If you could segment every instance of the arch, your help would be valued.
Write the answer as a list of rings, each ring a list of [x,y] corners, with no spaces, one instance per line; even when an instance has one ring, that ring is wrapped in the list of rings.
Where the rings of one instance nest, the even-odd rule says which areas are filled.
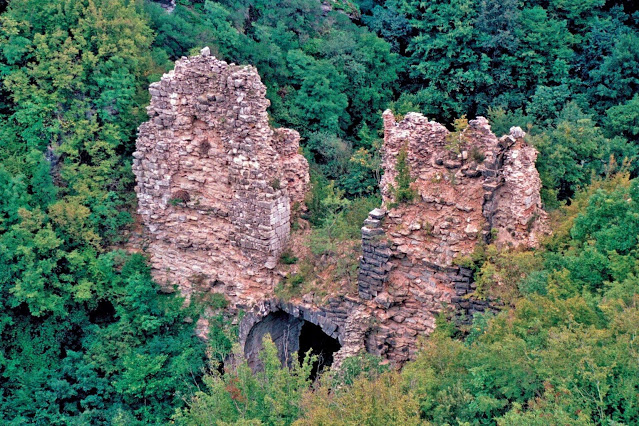
[[[282,311],[270,313],[252,327],[244,344],[244,354],[251,369],[256,370],[261,369],[261,363],[259,359],[259,354],[262,348],[262,340],[266,334],[270,334],[271,338],[275,344],[278,350],[278,355],[282,364],[290,367],[293,359],[292,354],[299,350],[299,338],[304,321],[294,317]]]
[[[341,348],[341,340],[339,334],[339,327],[320,312],[315,312],[296,306],[271,301],[261,304],[251,313],[244,317],[240,326],[240,343],[249,366],[254,370],[262,369],[259,354],[262,348],[262,339],[269,333],[278,350],[278,355],[283,365],[292,366],[292,362],[302,362],[307,353],[318,357],[311,371],[311,380],[315,378],[323,369],[332,365],[335,355]]]
[[[324,368],[329,367],[333,364],[334,354],[341,349],[340,343],[335,339],[329,336],[322,331],[321,327],[307,321],[304,321],[300,331],[298,342],[298,359],[301,364],[307,355],[314,356],[318,358],[313,364],[310,377],[313,381]]]

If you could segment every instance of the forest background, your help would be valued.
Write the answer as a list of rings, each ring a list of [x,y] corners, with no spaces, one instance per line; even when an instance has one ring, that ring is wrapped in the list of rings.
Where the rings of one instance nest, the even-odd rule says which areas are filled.
[[[181,1],[170,15],[156,3],[130,0],[0,0],[0,417],[8,424],[231,424],[362,424],[633,424],[639,422],[639,353],[637,348],[639,268],[639,162],[639,13],[633,0],[461,0],[423,1],[271,0]],[[146,119],[147,88],[181,56],[194,53],[207,44],[224,61],[255,65],[268,89],[272,125],[298,129],[311,169],[313,189],[307,200],[313,254],[329,253],[339,241],[357,238],[363,217],[379,200],[381,110],[391,108],[398,116],[417,110],[446,125],[463,116],[485,115],[498,136],[519,125],[540,153],[537,166],[542,179],[544,207],[553,214],[554,235],[537,251],[506,253],[488,245],[470,259],[481,296],[502,299],[506,309],[496,316],[476,316],[471,327],[461,328],[441,317],[436,333],[424,342],[419,357],[400,372],[390,371],[372,356],[351,359],[339,373],[329,373],[311,386],[305,367],[281,370],[271,345],[264,350],[265,371],[253,376],[244,364],[220,377],[213,363],[232,351],[235,330],[219,318],[207,344],[194,336],[194,324],[203,307],[195,303],[185,308],[180,297],[159,292],[144,257],[119,250],[132,223],[136,203],[131,165],[137,126]]]

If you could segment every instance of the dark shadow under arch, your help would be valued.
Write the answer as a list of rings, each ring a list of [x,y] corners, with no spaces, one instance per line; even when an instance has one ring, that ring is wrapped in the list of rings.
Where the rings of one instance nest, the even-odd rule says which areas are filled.
[[[334,353],[338,351],[341,347],[338,341],[324,333],[320,327],[312,323],[305,321],[302,326],[299,338],[299,350],[298,354],[299,362],[302,363],[309,350],[311,356],[316,356],[317,360],[313,364],[310,378],[313,380],[327,367],[332,366]]]
[[[259,371],[262,367],[259,355],[262,348],[262,338],[269,333],[278,350],[278,355],[282,364],[290,367],[292,362],[302,362],[307,353],[314,355],[318,358],[314,363],[310,378],[314,380],[319,373],[332,364],[334,355],[341,347],[338,341],[325,333],[320,326],[282,311],[278,310],[267,315],[253,326],[249,332],[244,345],[244,354],[250,367],[255,371]]]

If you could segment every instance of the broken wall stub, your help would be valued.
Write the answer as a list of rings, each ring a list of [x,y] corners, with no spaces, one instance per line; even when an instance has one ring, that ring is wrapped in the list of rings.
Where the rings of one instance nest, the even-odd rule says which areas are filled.
[[[372,340],[373,350],[399,362],[409,359],[414,354],[416,335],[433,332],[436,316],[447,303],[469,319],[475,313],[491,309],[488,302],[470,297],[475,288],[472,278],[472,270],[458,265],[458,261],[472,253],[479,244],[492,242],[501,247],[536,247],[541,235],[548,233],[547,216],[542,208],[540,194],[541,182],[535,166],[536,150],[525,143],[521,129],[513,128],[510,134],[498,139],[491,131],[487,120],[482,117],[472,120],[461,134],[455,134],[458,144],[451,144],[450,132],[443,126],[417,113],[409,113],[398,123],[390,110],[384,113],[383,177],[381,183],[383,207],[372,211],[362,229],[362,256],[358,282],[359,297],[374,306],[374,315],[381,320]],[[399,205],[395,202],[397,158],[403,149],[406,153],[416,199]]]
[[[151,103],[148,109],[149,121],[140,126],[133,166],[137,181],[138,210],[151,240],[148,250],[156,279],[167,286],[177,285],[183,293],[190,294],[197,285],[217,287],[214,291],[223,292],[232,299],[239,295],[246,300],[254,293],[259,299],[277,280],[270,271],[276,264],[289,236],[291,203],[302,201],[309,184],[308,163],[299,152],[299,133],[288,129],[272,129],[268,123],[266,89],[254,67],[228,64],[211,56],[206,47],[201,55],[177,60],[174,69],[150,86]]]

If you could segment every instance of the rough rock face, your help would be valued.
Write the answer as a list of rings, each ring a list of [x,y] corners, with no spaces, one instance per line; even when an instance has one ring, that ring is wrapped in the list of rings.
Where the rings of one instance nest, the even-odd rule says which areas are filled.
[[[489,308],[487,302],[467,297],[474,289],[471,270],[456,265],[454,261],[472,253],[479,242],[492,242],[500,246],[535,247],[540,235],[547,232],[546,215],[541,206],[540,192],[541,182],[534,165],[537,152],[525,143],[521,129],[513,128],[510,134],[498,140],[483,117],[472,120],[457,140],[461,142],[457,151],[453,150],[447,137],[450,133],[443,125],[427,120],[422,114],[410,113],[398,124],[390,110],[383,114],[385,131],[383,154],[384,176],[381,183],[384,209],[375,209],[370,215],[362,229],[363,253],[359,278],[359,294],[362,299],[373,301],[376,305],[375,314],[382,322],[375,336],[375,349],[398,361],[403,361],[412,355],[416,335],[432,332],[435,316],[442,308],[442,303],[453,304],[459,311],[470,315]],[[414,202],[393,207],[397,157],[405,149],[416,195]]]
[[[420,220],[429,222],[434,237],[425,242],[434,262],[440,265],[448,265],[458,252],[468,252],[468,246],[475,247],[478,232],[488,239],[492,228],[500,231],[495,241],[499,245],[535,247],[539,233],[545,233],[545,213],[542,209],[540,195],[541,181],[535,167],[537,151],[524,142],[525,133],[519,128],[511,128],[511,134],[498,139],[491,131],[487,120],[482,117],[470,121],[468,126],[459,137],[462,142],[458,153],[450,147],[447,137],[450,133],[445,127],[417,113],[410,113],[398,124],[390,110],[383,114],[385,131],[383,163],[384,173],[381,184],[384,205],[388,206],[393,200],[391,189],[396,177],[395,165],[400,150],[406,149],[411,174],[415,181],[412,186],[417,190],[417,205],[431,205],[435,208],[421,209]],[[448,232],[446,223],[459,226],[459,221],[465,221],[464,226],[454,227]],[[447,242],[438,249],[433,245],[442,241]],[[402,205],[402,212],[411,208]],[[455,233],[462,228],[463,232]]]
[[[156,279],[168,285],[177,284],[183,293],[188,294],[199,285],[245,300],[271,289],[277,279],[269,270],[275,266],[290,232],[290,203],[301,202],[309,184],[308,163],[299,153],[299,133],[288,129],[271,129],[268,123],[266,89],[254,67],[230,65],[211,56],[206,47],[200,56],[180,59],[175,68],[150,87],[152,97],[148,112],[150,120],[140,126],[133,169],[137,179],[138,210],[151,237],[149,250]]]
[[[365,349],[399,364],[413,357],[418,336],[428,334],[435,328],[435,315],[448,303],[467,315],[491,309],[488,302],[473,298],[474,285],[471,270],[457,265],[455,261],[473,252],[480,242],[492,242],[505,247],[534,247],[548,228],[539,195],[541,183],[534,165],[537,152],[525,143],[521,129],[511,129],[511,134],[497,139],[484,117],[471,121],[464,133],[456,134],[458,145],[451,151],[448,129],[413,112],[397,123],[390,110],[384,113],[383,179],[381,183],[383,206],[371,212],[362,229],[362,251],[357,294],[331,294],[321,307],[304,298],[285,302],[274,298],[273,287],[282,279],[275,266],[289,235],[291,205],[302,202],[309,187],[308,163],[299,153],[299,133],[288,129],[271,129],[268,124],[266,90],[253,66],[238,66],[215,59],[206,47],[199,56],[179,59],[174,69],[150,87],[149,121],[140,126],[133,168],[137,179],[138,211],[145,226],[154,277],[168,288],[176,284],[182,293],[225,293],[232,312],[241,309],[247,313],[239,323],[240,342],[251,365],[258,366],[257,356],[264,333],[272,334],[283,362],[291,362],[293,351],[321,341],[333,342],[329,355],[334,364]],[[412,202],[394,206],[397,157],[405,149],[416,196]]]

